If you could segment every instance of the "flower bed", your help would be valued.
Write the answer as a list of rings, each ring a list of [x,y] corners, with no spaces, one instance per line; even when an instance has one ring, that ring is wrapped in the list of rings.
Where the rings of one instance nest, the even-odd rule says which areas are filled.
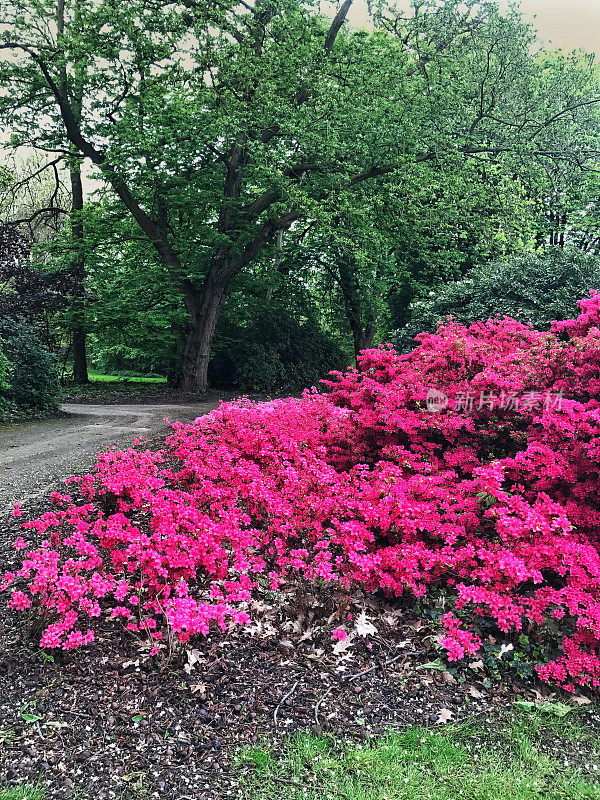
[[[26,552],[21,570],[5,576],[2,587],[11,591],[10,606],[19,611],[40,610],[45,622],[40,645],[70,649],[93,640],[93,619],[104,615],[122,621],[127,629],[149,635],[157,648],[207,632],[211,625],[247,624],[246,604],[256,586],[277,588],[290,574],[399,596],[408,591],[417,596],[444,591],[449,595],[442,642],[451,661],[478,652],[484,624],[510,635],[524,631],[537,642],[540,678],[567,688],[600,685],[600,558],[598,553],[600,510],[600,296],[593,293],[581,306],[578,320],[555,323],[551,332],[540,332],[509,319],[480,322],[467,327],[448,321],[435,334],[423,335],[412,354],[400,357],[388,346],[362,353],[359,369],[330,375],[324,395],[308,390],[301,399],[228,403],[190,425],[175,424],[163,450],[152,452],[139,447],[102,454],[93,474],[78,479],[82,503],[55,493],[56,510],[23,525],[36,544],[15,543]]]

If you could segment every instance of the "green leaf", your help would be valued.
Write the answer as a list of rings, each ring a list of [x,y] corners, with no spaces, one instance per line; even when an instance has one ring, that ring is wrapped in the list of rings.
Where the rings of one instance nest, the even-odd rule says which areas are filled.
[[[548,714],[558,717],[563,717],[572,712],[576,709],[561,702],[554,702],[546,701],[541,703],[537,703],[529,701],[524,701],[520,700],[513,703],[514,706],[523,711],[529,712],[533,712],[537,711],[541,713]]]
[[[422,669],[442,671],[447,671],[447,666],[438,657],[436,660],[418,666],[415,668],[419,670]]]
[[[38,721],[42,719],[42,716],[34,714],[21,712],[21,716],[23,720],[29,723],[37,722]]]

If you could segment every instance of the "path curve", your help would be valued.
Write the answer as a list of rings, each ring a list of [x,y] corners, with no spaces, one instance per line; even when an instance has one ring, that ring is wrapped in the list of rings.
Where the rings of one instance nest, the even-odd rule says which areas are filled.
[[[128,446],[136,435],[152,439],[169,432],[165,420],[189,422],[217,407],[219,403],[209,402],[182,405],[169,404],[147,405],[101,405],[65,404],[61,406],[61,415],[57,418],[13,425],[0,428],[0,515],[16,502],[25,502],[50,490],[59,488],[64,478],[92,469],[96,454],[113,445]]]

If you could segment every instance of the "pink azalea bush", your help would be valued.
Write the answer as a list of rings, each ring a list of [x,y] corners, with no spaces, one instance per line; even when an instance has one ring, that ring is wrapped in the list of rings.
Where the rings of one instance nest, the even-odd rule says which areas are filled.
[[[540,332],[507,318],[461,326],[449,320],[434,334],[422,334],[413,353],[399,357],[389,346],[363,352],[359,368],[330,375],[324,395],[308,390],[301,399],[229,403],[189,425],[175,424],[163,450],[109,451],[100,457],[94,474],[77,479],[82,501],[54,493],[55,510],[23,525],[31,546],[20,537],[15,546],[24,552],[21,568],[5,575],[1,588],[11,591],[9,603],[17,612],[39,610],[45,619],[41,646],[73,649],[94,639],[94,619],[110,617],[162,644],[165,639],[184,641],[211,628],[248,623],[247,604],[258,585],[277,588],[291,576],[400,596],[407,591],[418,597],[444,591],[450,600],[440,640],[451,662],[478,653],[483,622],[509,635],[523,631],[536,638],[544,655],[537,667],[540,678],[568,689],[600,686],[600,296],[592,292],[576,320],[555,323],[550,332]],[[447,394],[447,405],[434,412],[426,407],[430,389]]]

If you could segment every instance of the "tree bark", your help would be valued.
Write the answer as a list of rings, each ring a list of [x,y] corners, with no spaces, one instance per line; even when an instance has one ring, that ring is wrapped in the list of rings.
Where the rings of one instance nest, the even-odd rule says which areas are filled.
[[[71,222],[71,230],[75,255],[71,267],[74,281],[73,298],[73,323],[72,330],[73,352],[73,379],[75,384],[84,384],[89,382],[87,363],[85,308],[85,266],[83,222],[81,216],[83,209],[83,193],[80,166],[79,163],[70,165],[70,178],[72,195]]]
[[[87,351],[86,342],[87,334],[85,328],[77,326],[73,330],[72,334],[73,350],[73,379],[75,384],[84,384],[89,382],[87,363]]]
[[[84,236],[82,215],[84,204],[80,155],[72,145],[69,167],[71,194],[71,204],[70,217],[72,244],[74,255],[70,265],[70,270],[73,280],[72,309],[72,323],[71,327],[73,351],[73,379],[75,384],[84,384],[89,382],[87,363],[85,307],[85,267]],[[79,123],[83,98],[83,83],[76,65],[72,81],[72,101],[75,117]],[[65,103],[69,104],[69,82],[66,66],[62,66],[60,72],[58,91]],[[57,0],[57,33],[62,37],[65,29],[65,0]],[[79,5],[75,3],[75,19],[79,19]]]
[[[206,392],[208,367],[212,340],[220,312],[227,295],[228,282],[216,279],[210,273],[200,290],[195,290],[191,283],[186,281],[183,287],[185,303],[190,316],[182,357],[178,386],[183,392]]]
[[[364,350],[372,347],[374,337],[376,330],[376,326],[371,323],[362,328],[361,326],[354,327],[352,331],[353,334],[355,353],[356,358]]]
[[[376,329],[375,321],[371,319],[363,324],[362,315],[362,305],[360,296],[361,290],[356,274],[348,262],[346,254],[340,253],[337,260],[340,287],[344,300],[344,304],[347,320],[353,336],[355,354],[356,358],[362,350],[369,349],[372,345]],[[368,308],[369,316],[373,317],[373,310]]]

